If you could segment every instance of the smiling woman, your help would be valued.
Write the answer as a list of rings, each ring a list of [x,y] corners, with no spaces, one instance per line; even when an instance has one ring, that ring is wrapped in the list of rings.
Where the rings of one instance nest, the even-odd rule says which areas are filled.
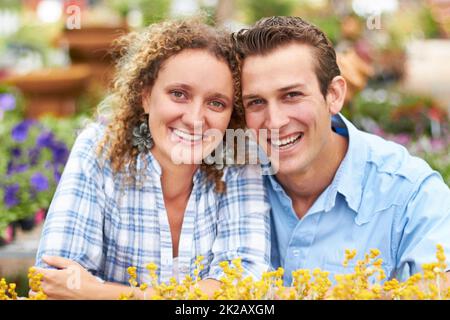
[[[244,274],[258,278],[268,269],[270,235],[268,221],[269,207],[265,196],[259,166],[237,166],[220,169],[202,161],[224,141],[225,129],[243,128],[243,114],[239,101],[239,75],[229,36],[226,32],[218,31],[194,19],[155,24],[142,31],[125,36],[118,43],[121,47],[112,94],[98,108],[108,125],[94,124],[81,133],[74,146],[49,210],[38,252],[36,264],[39,272],[43,274],[42,287],[48,298],[67,299],[117,299],[122,294],[132,293],[137,298],[150,298],[153,293],[152,287],[143,292],[122,285],[128,283],[127,267],[136,265],[136,280],[141,283],[146,282],[145,265],[152,262],[161,267],[157,271],[160,282],[165,282],[177,274],[181,280],[187,275],[193,276],[196,258],[203,255],[205,267],[200,274],[200,288],[211,294],[219,285],[223,271],[218,263],[241,257]],[[79,284],[68,287],[68,282]],[[42,269],[50,267],[60,270]]]

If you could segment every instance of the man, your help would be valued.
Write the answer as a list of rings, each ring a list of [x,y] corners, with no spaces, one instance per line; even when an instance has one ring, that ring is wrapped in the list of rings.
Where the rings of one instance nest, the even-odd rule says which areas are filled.
[[[242,97],[248,128],[257,130],[268,129],[267,141],[258,141],[267,153],[277,171],[275,175],[266,175],[265,184],[272,209],[272,262],[274,268],[281,266],[285,269],[285,283],[290,284],[292,280],[291,271],[302,268],[312,269],[318,267],[331,272],[331,275],[353,271],[351,263],[345,269],[342,264],[345,249],[356,249],[358,253],[354,260],[361,259],[374,247],[380,250],[384,270],[389,278],[395,277],[402,280],[421,270],[421,264],[435,261],[436,245],[441,244],[449,258],[450,254],[450,191],[438,173],[430,168],[426,162],[410,155],[404,147],[359,130],[340,114],[346,92],[346,81],[340,74],[332,44],[318,28],[297,17],[273,17],[260,20],[252,28],[242,30],[234,35],[237,51],[242,61]],[[271,157],[275,151],[278,157]]]

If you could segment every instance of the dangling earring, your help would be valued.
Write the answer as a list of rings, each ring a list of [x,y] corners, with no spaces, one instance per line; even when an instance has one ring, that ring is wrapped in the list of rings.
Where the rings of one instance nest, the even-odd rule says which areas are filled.
[[[146,113],[144,115],[144,120],[134,127],[132,132],[133,136],[132,141],[132,146],[137,147],[140,153],[145,153],[147,152],[153,147],[154,143],[152,136],[150,132],[148,123],[149,115],[150,114]]]

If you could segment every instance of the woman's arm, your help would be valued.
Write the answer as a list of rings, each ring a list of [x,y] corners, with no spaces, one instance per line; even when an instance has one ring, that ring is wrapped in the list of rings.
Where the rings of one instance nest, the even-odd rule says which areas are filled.
[[[93,126],[82,132],[77,138],[48,211],[41,237],[35,263],[37,267],[45,268],[46,266],[42,259],[43,255],[61,256],[78,262],[97,276],[102,276],[103,258],[103,229],[103,213],[105,209],[105,193],[103,189],[104,177],[98,161],[98,157],[95,150],[96,143],[101,132]]]
[[[75,261],[61,257],[49,256],[44,256],[43,261],[50,266],[59,269],[55,270],[36,268],[36,272],[43,275],[41,282],[42,289],[49,299],[66,300],[117,300],[122,294],[128,296],[132,295],[131,299],[146,300],[150,300],[156,293],[153,288],[147,288],[144,292],[137,287],[133,287],[121,284],[106,282],[103,283]],[[203,280],[198,283],[200,289],[212,299],[214,292],[220,288],[220,282],[212,279]],[[32,291],[30,294],[35,295]]]

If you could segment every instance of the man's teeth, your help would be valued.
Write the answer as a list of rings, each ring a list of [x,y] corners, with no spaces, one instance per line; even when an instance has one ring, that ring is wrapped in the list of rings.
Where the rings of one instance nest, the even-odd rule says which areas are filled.
[[[198,141],[202,140],[203,136],[204,135],[192,135],[183,131],[177,129],[173,129],[173,132],[179,137],[185,140],[192,141]]]
[[[278,140],[271,140],[271,143],[275,146],[277,147],[281,147],[292,144],[301,138],[304,135],[301,133],[297,134],[299,135],[294,135],[284,139]]]

